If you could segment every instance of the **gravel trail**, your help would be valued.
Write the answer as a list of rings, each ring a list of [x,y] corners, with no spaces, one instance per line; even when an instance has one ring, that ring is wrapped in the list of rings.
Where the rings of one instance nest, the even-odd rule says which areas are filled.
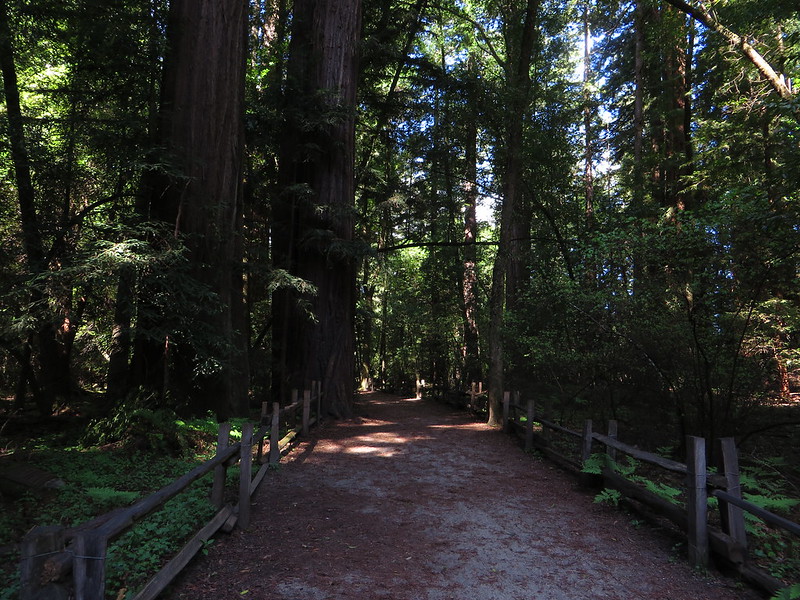
[[[723,600],[761,597],[727,579],[692,571],[667,539],[646,528],[636,529],[625,514],[593,503],[592,495],[577,489],[575,478],[542,460],[524,454],[510,437],[436,403],[375,393],[362,395],[357,404],[358,419],[326,423],[292,451],[278,471],[268,475],[255,496],[250,529],[219,537],[206,556],[198,558],[171,590],[172,599],[339,600],[539,600],[596,599]]]

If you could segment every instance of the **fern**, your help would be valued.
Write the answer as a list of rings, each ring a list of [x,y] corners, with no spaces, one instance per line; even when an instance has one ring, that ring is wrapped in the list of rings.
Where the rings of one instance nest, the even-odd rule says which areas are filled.
[[[796,600],[800,599],[800,584],[793,584],[776,592],[771,598],[771,600]]]
[[[622,493],[617,490],[606,488],[596,495],[594,499],[594,503],[606,503],[617,507],[622,497]]]

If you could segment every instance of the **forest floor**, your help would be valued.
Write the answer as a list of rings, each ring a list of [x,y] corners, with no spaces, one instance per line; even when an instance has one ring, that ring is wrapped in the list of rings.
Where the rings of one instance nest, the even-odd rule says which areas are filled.
[[[593,494],[580,490],[574,477],[543,460],[524,453],[510,437],[448,407],[431,402],[376,393],[359,396],[356,419],[331,422],[314,431],[288,455],[279,470],[270,474],[255,494],[250,528],[216,540],[185,572],[170,590],[171,599],[340,600],[350,599],[433,600],[523,600],[600,599],[719,600],[760,598],[758,594],[731,579],[691,569],[672,539],[645,526],[638,528],[624,512],[593,502]]]

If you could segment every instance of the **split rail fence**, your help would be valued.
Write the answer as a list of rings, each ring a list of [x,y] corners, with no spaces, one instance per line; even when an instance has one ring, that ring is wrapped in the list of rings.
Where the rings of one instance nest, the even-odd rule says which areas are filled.
[[[773,526],[800,536],[800,525],[742,499],[737,451],[733,437],[717,439],[720,461],[718,474],[709,472],[706,457],[706,439],[687,435],[687,463],[683,464],[618,441],[618,424],[610,420],[606,434],[594,431],[592,420],[586,420],[582,432],[574,431],[546,419],[535,411],[535,402],[529,399],[523,406],[518,395],[505,392],[503,402],[503,429],[522,437],[526,451],[536,448],[549,458],[565,467],[578,472],[585,483],[616,490],[626,497],[636,500],[670,521],[687,534],[688,559],[695,566],[708,566],[712,552],[732,566],[746,579],[773,594],[785,586],[782,582],[748,562],[748,545],[745,527],[744,510]],[[618,453],[624,453],[639,461],[681,476],[683,481],[684,506],[675,504],[627,478],[615,468]],[[595,442],[605,447],[605,459],[599,478],[581,471],[592,455]],[[710,518],[708,497],[717,498],[719,507],[718,526]],[[557,444],[553,438],[558,435],[567,437]],[[571,448],[569,455],[560,448]]]
[[[253,423],[243,424],[240,442],[230,444],[230,423],[220,423],[216,455],[158,491],[130,506],[107,513],[74,528],[55,526],[36,527],[22,540],[20,568],[20,600],[42,600],[74,598],[78,600],[104,600],[106,559],[109,544],[141,519],[160,508],[168,501],[205,475],[213,472],[213,482],[209,497],[217,512],[139,592],[133,600],[153,600],[183,570],[192,558],[219,529],[230,533],[235,527],[246,529],[250,522],[250,499],[271,466],[278,463],[283,453],[299,435],[307,435],[310,427],[319,422],[322,395],[320,382],[312,382],[312,390],[293,391],[290,405],[281,408],[278,403],[262,405],[261,421],[256,431]],[[228,494],[236,497],[235,502],[226,502],[227,468],[240,464],[240,475],[237,489]],[[253,449],[255,445],[255,463],[262,465],[253,477]],[[289,424],[289,431],[280,438],[281,423]]]

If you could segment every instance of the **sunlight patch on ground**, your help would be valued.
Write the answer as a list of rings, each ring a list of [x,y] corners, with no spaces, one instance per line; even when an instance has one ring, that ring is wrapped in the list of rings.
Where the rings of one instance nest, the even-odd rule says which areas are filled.
[[[355,447],[345,449],[345,453],[363,455],[369,455],[389,458],[394,456],[399,453],[400,448],[391,447],[361,446]]]
[[[455,424],[431,425],[430,424],[429,429],[436,429],[461,430],[480,431],[487,430],[488,428],[485,423],[479,422],[469,422],[471,423]]]

